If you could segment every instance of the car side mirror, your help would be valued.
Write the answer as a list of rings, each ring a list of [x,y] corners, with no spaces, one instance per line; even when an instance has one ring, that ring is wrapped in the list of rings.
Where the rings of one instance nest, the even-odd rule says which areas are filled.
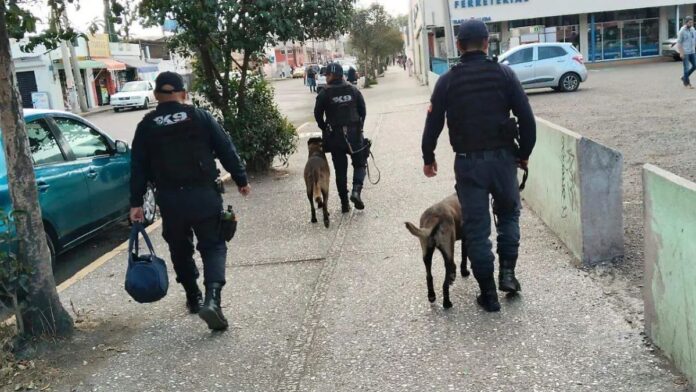
[[[129,147],[128,143],[118,140],[115,143],[115,147],[117,155],[118,154],[124,154],[128,152]]]

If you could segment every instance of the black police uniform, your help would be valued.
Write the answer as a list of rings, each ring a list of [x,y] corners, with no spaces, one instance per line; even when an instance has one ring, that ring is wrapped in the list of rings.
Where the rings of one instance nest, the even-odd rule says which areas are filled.
[[[220,233],[220,217],[222,209],[222,198],[215,184],[218,173],[214,158],[218,158],[238,186],[242,187],[248,184],[245,169],[229,136],[209,112],[176,102],[159,103],[155,110],[147,114],[139,124],[133,141],[131,171],[131,207],[141,207],[147,183],[153,181],[157,190],[157,200],[163,220],[163,236],[169,246],[177,281],[183,285],[187,293],[189,309],[195,313],[199,307],[200,292],[196,283],[199,273],[193,258],[194,251],[193,238],[194,232],[197,239],[197,248],[201,255],[204,268],[204,283],[206,288],[215,287],[220,288],[225,284],[226,244]],[[206,304],[209,298],[206,291]]]
[[[492,252],[489,205],[489,195],[493,196],[494,212],[497,216],[498,252],[500,262],[499,289],[515,293],[521,288],[514,275],[520,239],[519,220],[521,205],[517,177],[518,160],[528,160],[534,146],[536,138],[536,124],[528,99],[517,77],[511,69],[490,59],[482,52],[468,52],[461,57],[461,62],[439,78],[433,92],[422,141],[423,160],[427,166],[435,161],[434,151],[446,117],[449,130],[450,142],[457,156],[455,162],[456,188],[462,208],[463,233],[473,272],[481,288],[482,294],[478,300],[483,307],[492,311],[499,309],[495,283],[493,277],[495,257]],[[460,28],[460,40],[489,37],[485,24],[477,21],[467,21]],[[519,125],[519,147],[515,141],[515,136],[510,130],[510,110],[517,117]]]
[[[347,177],[348,160],[346,155],[351,155],[352,164],[354,169],[353,178],[353,190],[350,197],[357,209],[363,209],[364,205],[360,195],[366,175],[367,161],[369,150],[364,140],[363,129],[366,113],[365,101],[361,93],[357,88],[343,80],[341,66],[337,64],[331,64],[327,67],[328,71],[342,77],[327,85],[317,96],[314,112],[315,118],[319,127],[322,131],[324,150],[331,154],[336,174],[336,185],[342,205],[343,212],[348,212],[349,208],[348,200]]]

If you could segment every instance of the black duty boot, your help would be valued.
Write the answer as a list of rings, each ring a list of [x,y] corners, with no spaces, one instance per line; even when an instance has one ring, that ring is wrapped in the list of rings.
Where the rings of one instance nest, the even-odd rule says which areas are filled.
[[[190,283],[181,283],[186,292],[186,306],[191,314],[197,314],[202,306],[203,304],[203,296],[196,282],[194,281]]]
[[[521,286],[519,282],[515,276],[515,272],[516,260],[507,260],[501,259],[499,265],[499,282],[498,286],[500,291],[511,293],[516,293],[521,290]]]
[[[351,209],[348,197],[347,196],[341,197],[341,209],[342,213],[349,213]]]
[[[203,305],[198,313],[201,319],[203,319],[211,330],[220,331],[226,330],[228,327],[228,323],[221,310],[221,294],[222,284],[218,283],[211,283],[206,286],[205,299]]]
[[[358,210],[362,210],[366,207],[365,206],[361,198],[361,187],[356,186],[351,193],[350,199],[353,203],[356,209]]]
[[[498,299],[495,282],[491,273],[490,277],[479,281],[479,285],[481,290],[481,294],[477,298],[477,302],[482,308],[488,312],[496,312],[500,311],[501,307]]]

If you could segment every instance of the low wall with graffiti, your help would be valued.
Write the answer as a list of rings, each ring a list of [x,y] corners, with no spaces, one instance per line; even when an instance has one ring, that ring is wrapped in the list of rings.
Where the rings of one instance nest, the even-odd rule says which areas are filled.
[[[530,174],[527,186],[522,195],[527,204],[559,237],[579,260],[588,265],[611,260],[624,254],[624,245],[622,191],[622,173],[623,159],[620,153],[566,129],[537,117],[537,143],[529,163]]]
[[[693,385],[696,381],[696,341],[691,337],[696,336],[696,325],[693,321],[696,298],[696,289],[694,285],[696,278],[696,231],[696,184],[652,165],[644,165],[643,173],[644,207],[645,229],[644,294],[646,334],[674,363],[689,379]]]

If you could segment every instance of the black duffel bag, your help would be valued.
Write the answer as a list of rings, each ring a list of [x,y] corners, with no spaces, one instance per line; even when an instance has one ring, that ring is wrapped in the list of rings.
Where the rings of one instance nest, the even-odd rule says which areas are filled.
[[[139,223],[133,223],[129,240],[128,255],[128,265],[125,282],[125,288],[129,295],[136,301],[140,303],[148,303],[155,302],[166,296],[169,284],[166,264],[161,258],[157,257],[151,242],[143,226]],[[141,233],[151,254],[143,255],[139,255],[139,243],[138,238]]]

